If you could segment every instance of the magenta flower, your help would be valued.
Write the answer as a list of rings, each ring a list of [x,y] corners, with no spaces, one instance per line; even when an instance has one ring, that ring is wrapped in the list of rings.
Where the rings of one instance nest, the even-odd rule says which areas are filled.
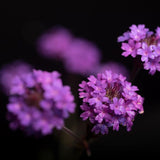
[[[136,57],[137,51],[137,49],[142,45],[140,43],[136,42],[135,42],[131,39],[127,42],[129,43],[122,43],[122,49],[126,51],[121,54],[126,57],[130,55],[133,57]]]
[[[80,84],[79,95],[83,100],[83,104],[81,106],[83,113],[79,116],[84,120],[90,119],[89,120],[93,125],[92,131],[96,134],[100,133],[103,134],[107,134],[108,132],[108,128],[113,126],[113,130],[119,131],[119,125],[126,126],[128,132],[129,131],[130,131],[135,117],[138,113],[142,114],[144,112],[143,107],[143,98],[135,92],[139,90],[136,86],[132,86],[130,82],[128,82],[124,79],[127,79],[120,74],[117,74],[107,70],[106,69],[105,73],[101,73],[97,74],[97,77],[96,77],[92,75],[88,78],[88,82],[84,81]]]
[[[128,40],[130,38],[128,30],[127,32],[124,32],[123,35],[118,37],[118,42],[122,42]]]
[[[65,52],[65,55],[64,64],[67,70],[68,71],[73,73],[82,74],[87,74],[87,75],[93,72],[94,68],[98,66],[99,65],[101,56],[100,53],[99,49],[93,44],[92,43],[82,39],[74,39],[74,40],[69,47]]]
[[[5,92],[7,95],[12,85],[12,81],[14,77],[18,76],[22,76],[24,74],[28,73],[32,70],[32,66],[24,62],[19,60],[20,61],[15,61],[9,64],[4,65],[1,69],[0,72],[0,83],[2,87],[4,92]]]
[[[145,28],[145,25],[141,25],[135,26],[137,25],[133,25],[130,27],[130,31],[125,32],[122,36],[118,37],[118,42],[123,42],[121,48],[125,51],[121,54],[126,57],[130,55],[134,58],[137,56],[141,56],[141,60],[144,65],[144,69],[149,70],[149,72],[151,75],[155,74],[156,71],[160,71],[159,62],[160,64],[160,29],[158,26],[155,33],[151,31],[150,32],[148,28]]]
[[[61,28],[55,28],[51,29],[47,32],[43,34],[42,35],[38,40],[37,44],[38,50],[43,56],[50,58],[54,58],[63,59],[64,55],[64,53],[68,48],[68,47],[72,41],[72,37],[73,38],[71,34],[67,29]]]
[[[157,70],[160,71],[160,62],[159,64],[160,60],[160,57],[158,57],[152,60],[151,58],[149,61],[144,63],[144,69],[149,70],[149,73],[152,75],[154,75]]]
[[[8,118],[10,121],[10,127],[14,129],[20,128],[28,132],[39,133],[46,135],[52,133],[53,128],[61,129],[64,125],[64,121],[69,115],[69,113],[73,113],[75,109],[75,103],[73,102],[74,98],[70,90],[70,86],[63,86],[62,81],[59,77],[60,76],[58,72],[54,71],[50,73],[45,71],[37,70],[33,70],[33,72],[26,74],[22,76],[18,76],[13,79],[11,88],[10,89],[10,94],[9,103],[7,107],[9,113]]]
[[[132,25],[130,28],[131,32],[129,34],[130,38],[131,38],[136,41],[139,41],[145,38],[147,33],[149,30],[149,29],[144,27],[146,26],[142,24],[141,26],[141,24],[137,26],[136,25]]]

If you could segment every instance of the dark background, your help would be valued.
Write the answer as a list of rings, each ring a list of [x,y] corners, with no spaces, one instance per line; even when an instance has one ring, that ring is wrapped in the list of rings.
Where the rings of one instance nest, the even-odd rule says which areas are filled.
[[[0,20],[0,67],[17,59],[24,60],[32,65],[37,69],[50,70],[57,70],[62,73],[62,77],[65,84],[72,83],[72,89],[75,94],[78,106],[81,102],[78,101],[76,89],[79,82],[86,78],[73,79],[73,75],[67,74],[61,63],[43,58],[38,53],[36,49],[36,41],[39,36],[48,29],[56,25],[60,25],[70,30],[75,36],[90,40],[98,46],[102,52],[102,62],[106,62],[112,60],[123,63],[131,71],[133,60],[131,57],[126,58],[120,55],[122,51],[117,41],[117,37],[127,30],[133,24],[145,24],[147,28],[154,31],[158,25],[160,27],[160,12],[156,4],[143,1],[142,3],[130,2],[125,3],[113,1],[112,3],[102,4],[94,2],[90,3],[79,3],[78,1],[74,3],[66,3],[59,2],[59,4],[54,2],[48,3],[44,1],[43,3],[14,3],[9,2],[0,6],[1,15]],[[160,73],[157,73],[153,76],[149,75],[148,71],[142,70],[136,79],[134,83],[140,89],[139,93],[145,98],[144,107],[145,113],[136,117],[133,127],[131,132],[127,132],[125,128],[121,128],[119,132],[114,132],[110,130],[109,134],[101,137],[91,144],[92,156],[90,159],[97,159],[101,157],[109,158],[110,157],[114,159],[121,158],[154,157],[159,156],[160,130],[160,108],[159,95],[160,86],[159,81]],[[68,136],[63,135],[60,131],[55,131],[52,135],[39,138],[25,136],[22,131],[13,131],[9,129],[7,120],[5,119],[6,109],[6,105],[9,99],[0,91],[0,124],[1,128],[0,135],[0,159],[6,159],[10,157],[14,159],[31,159],[40,160],[63,159],[76,159],[79,152],[74,150],[74,141]],[[82,152],[81,159],[86,159],[85,153]],[[60,134],[63,139],[59,138],[59,133]],[[68,120],[68,124],[73,123]],[[69,78],[66,80],[65,75]]]

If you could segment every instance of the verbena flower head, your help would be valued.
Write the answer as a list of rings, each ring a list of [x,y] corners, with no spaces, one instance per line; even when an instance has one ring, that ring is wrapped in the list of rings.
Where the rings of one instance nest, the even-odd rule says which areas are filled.
[[[12,85],[12,81],[14,78],[14,77],[18,76],[22,76],[24,74],[28,73],[32,70],[32,66],[29,64],[27,64],[27,63],[20,60],[16,60],[18,61],[15,61],[9,64],[4,65],[1,69],[0,72],[0,83],[2,87],[4,92],[7,94],[8,94],[9,90],[10,89]]]
[[[113,126],[113,130],[119,131],[119,125],[126,126],[128,132],[129,131],[130,131],[133,124],[134,119],[137,113],[141,113],[140,114],[144,112],[143,107],[143,98],[138,94],[135,92],[139,90],[136,86],[132,86],[130,82],[126,81],[126,78],[120,74],[117,74],[107,70],[103,73],[99,73],[96,77],[92,75],[88,78],[88,82],[84,81],[80,84],[79,95],[83,100],[83,104],[81,106],[83,113],[79,116],[84,120],[90,119],[89,120],[93,125],[92,132],[95,132],[95,134],[101,133],[102,134],[107,134],[108,132],[108,128]]]
[[[8,119],[10,120],[10,127],[14,129],[19,128],[35,133],[40,133],[46,135],[52,133],[53,128],[61,129],[64,125],[64,121],[69,115],[69,113],[73,113],[75,109],[75,103],[73,102],[74,98],[70,90],[70,86],[63,86],[62,81],[60,78],[60,74],[57,71],[49,72],[38,70],[33,70],[33,72],[26,74],[22,76],[18,76],[14,78],[10,92],[9,104],[7,106],[9,113]]]
[[[55,58],[60,59],[64,57],[64,51],[66,51],[71,42],[73,37],[72,36],[70,32],[67,29],[58,27],[53,27],[55,28],[51,29],[47,32],[43,34],[42,35],[38,40],[37,43],[38,51],[44,56],[50,58]]]
[[[87,74],[87,75],[91,73],[94,69],[96,67],[99,65],[101,56],[99,49],[92,43],[83,39],[81,39],[75,38],[74,40],[66,51],[65,54],[64,64],[67,70],[68,71],[73,73],[82,74]]]
[[[102,73],[106,71],[106,70],[110,70],[115,73],[120,74],[121,74],[126,77],[129,78],[129,72],[126,67],[122,64],[118,62],[110,61],[109,62],[103,63],[98,66],[96,70],[95,68],[94,75],[96,75],[98,73]]]
[[[155,33],[151,31],[150,32],[148,28],[145,28],[145,25],[142,24],[138,25],[134,25],[130,26],[130,31],[125,32],[122,36],[118,37],[118,42],[123,42],[121,48],[125,51],[121,54],[126,57],[130,55],[135,58],[136,56],[140,56],[141,58],[141,60],[144,64],[144,69],[149,70],[149,72],[151,75],[155,74],[156,71],[160,71],[160,27],[157,27]]]

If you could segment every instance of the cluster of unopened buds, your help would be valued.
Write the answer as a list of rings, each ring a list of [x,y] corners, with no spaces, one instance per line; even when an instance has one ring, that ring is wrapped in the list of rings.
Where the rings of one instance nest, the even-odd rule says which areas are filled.
[[[118,131],[120,126],[126,126],[127,131],[131,130],[136,115],[144,113],[143,105],[144,99],[141,95],[138,94],[138,87],[132,84],[132,78],[130,83],[129,80],[129,71],[121,64],[117,62],[108,62],[104,64],[100,63],[101,57],[100,51],[96,45],[81,38],[77,38],[64,28],[53,28],[40,37],[37,42],[37,51],[46,58],[62,61],[66,70],[66,73],[78,74],[88,79],[83,81],[79,85],[79,96],[82,100],[80,117],[85,121],[88,120],[88,121],[92,127],[90,132],[97,134],[108,134],[109,128]],[[70,86],[64,85],[58,71],[49,72],[35,69],[30,65],[21,61],[17,61],[3,67],[0,72],[0,79],[1,87],[4,92],[9,98],[9,102],[7,105],[7,119],[11,129],[20,129],[29,134],[36,134],[47,135],[52,133],[54,128],[61,130],[63,130],[81,141],[81,140],[76,134],[65,126],[65,119],[69,117],[70,113],[74,113],[76,105]],[[131,55],[133,58],[138,57],[145,70],[149,70],[150,75],[154,75],[156,71],[160,71],[160,27],[157,28],[155,33],[151,31],[143,25],[133,25],[129,27],[130,31],[125,32],[122,36],[118,37],[118,42],[122,42],[123,57]],[[89,154],[87,141],[82,140],[83,144]]]

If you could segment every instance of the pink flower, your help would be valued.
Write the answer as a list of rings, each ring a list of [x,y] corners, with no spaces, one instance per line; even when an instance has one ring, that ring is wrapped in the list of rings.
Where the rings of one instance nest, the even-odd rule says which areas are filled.
[[[137,25],[133,25],[130,27],[130,31],[127,31],[129,38],[122,38],[123,36],[118,37],[118,42],[122,42],[122,46],[121,48],[125,51],[121,54],[126,57],[130,55],[134,58],[137,56],[141,56],[141,60],[144,65],[144,69],[149,70],[149,73],[153,75],[157,71],[159,71],[160,58],[160,29],[158,26],[155,33],[151,31],[150,32],[148,28],[145,28],[145,25],[141,25],[135,26]],[[123,41],[125,41],[124,43]]]
[[[69,114],[75,112],[75,107],[74,98],[70,90],[70,86],[63,86],[62,81],[60,78],[60,74],[57,71],[49,72],[38,70],[34,70],[29,73],[22,76],[13,77],[12,85],[10,87],[10,93],[9,104],[7,105],[8,113],[8,119],[11,124],[10,126],[15,129],[20,128],[27,132],[37,133],[41,133],[43,135],[51,134],[54,128],[58,129],[62,128],[64,124],[64,120],[69,117]]]
[[[80,85],[79,94],[83,101],[81,108],[83,112],[80,116],[83,120],[85,120],[89,119],[89,120],[93,125],[92,131],[96,134],[100,133],[103,134],[107,134],[108,132],[108,128],[113,126],[113,130],[119,130],[119,126],[122,125],[127,127],[127,131],[130,131],[133,124],[133,121],[137,113],[143,113],[143,98],[135,92],[139,90],[136,86],[132,86],[131,83],[127,82],[123,76],[119,74],[114,73],[110,71],[107,70],[103,73],[101,73],[97,74],[97,77],[93,76],[88,77],[88,81],[83,81]]]

